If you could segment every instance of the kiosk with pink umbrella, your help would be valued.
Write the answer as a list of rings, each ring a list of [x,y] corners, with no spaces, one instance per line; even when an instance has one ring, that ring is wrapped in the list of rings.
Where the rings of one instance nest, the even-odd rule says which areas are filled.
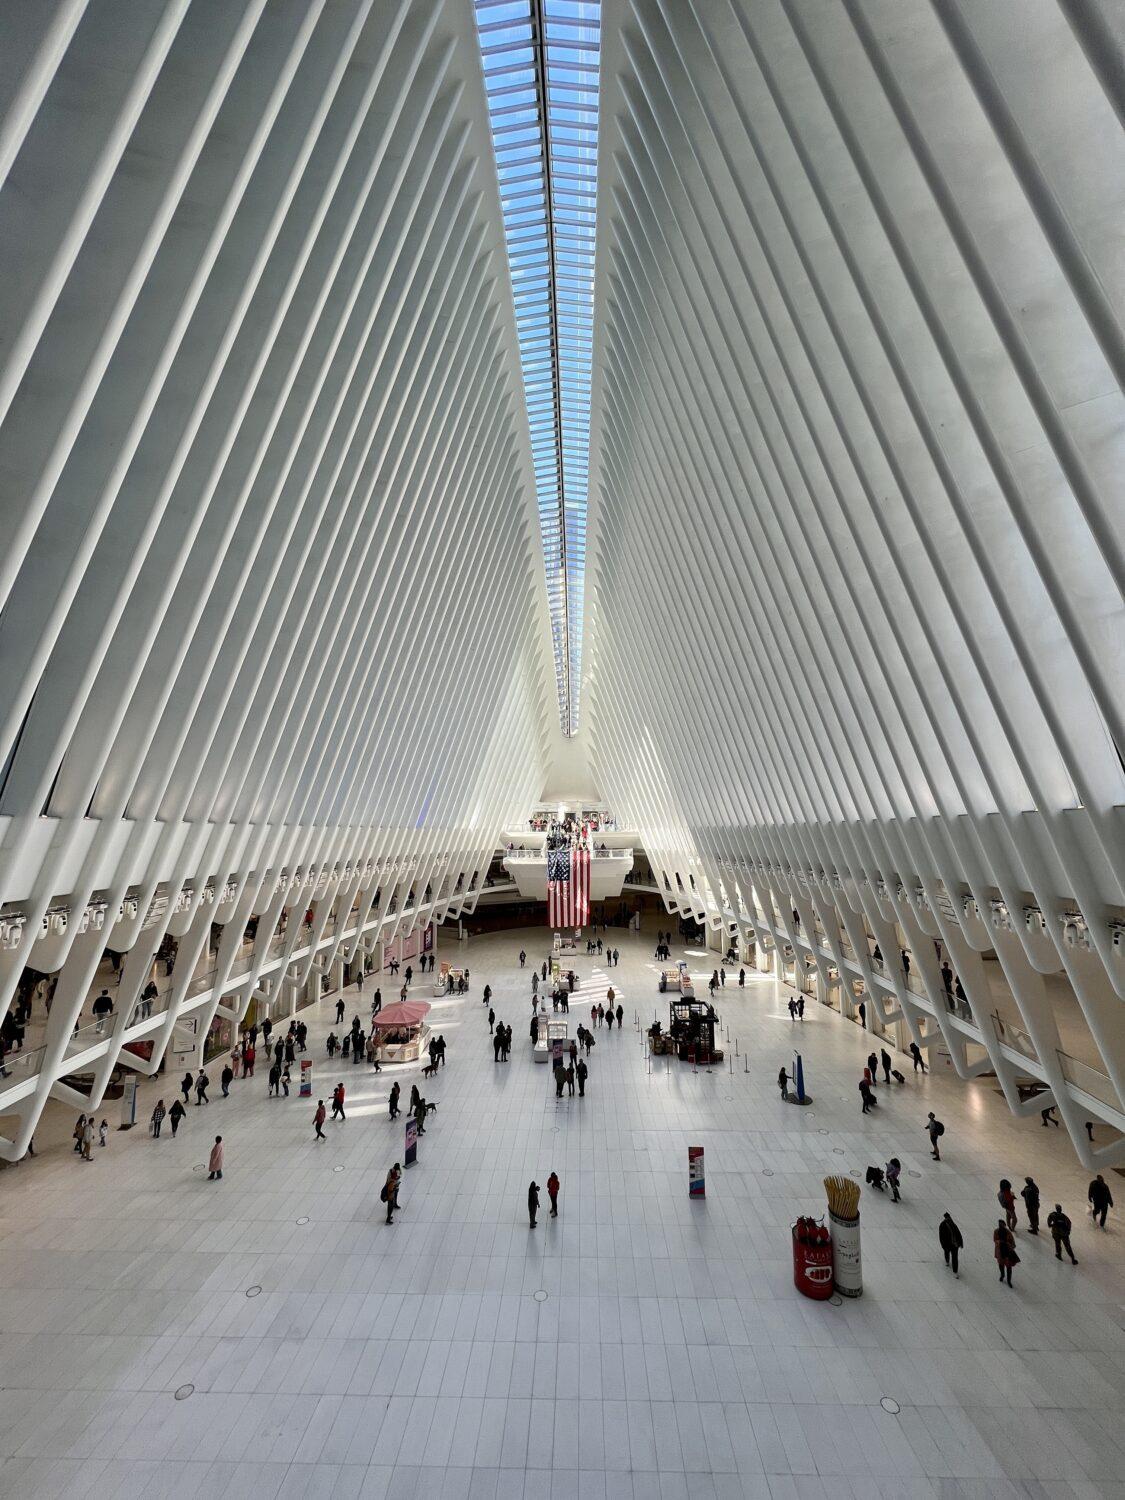
[[[425,1022],[431,1007],[427,1001],[409,1000],[384,1007],[373,1017],[372,1026],[377,1035],[376,1056],[380,1063],[417,1061],[426,1052],[430,1037],[430,1028]]]

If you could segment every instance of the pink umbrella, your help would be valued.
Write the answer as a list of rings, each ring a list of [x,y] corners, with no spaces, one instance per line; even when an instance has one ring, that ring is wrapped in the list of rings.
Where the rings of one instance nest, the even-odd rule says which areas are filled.
[[[372,1026],[378,1029],[384,1029],[417,1026],[422,1022],[431,1008],[429,1003],[422,1001],[406,1001],[392,1004],[383,1008],[373,1017]]]

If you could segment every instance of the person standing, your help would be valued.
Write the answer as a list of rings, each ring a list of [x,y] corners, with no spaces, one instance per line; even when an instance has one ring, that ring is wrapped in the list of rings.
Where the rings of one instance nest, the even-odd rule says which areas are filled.
[[[873,1086],[877,1086],[878,1080],[878,1059],[874,1050],[868,1055],[867,1062],[867,1066],[870,1077],[870,1081]]]
[[[575,1073],[577,1081],[579,1097],[584,1097],[586,1080],[588,1075],[588,1068],[585,1060],[579,1060],[575,1068]]]
[[[886,1181],[892,1192],[892,1202],[896,1203],[900,1202],[900,1195],[899,1186],[901,1174],[901,1164],[898,1158],[892,1157],[885,1166]]]
[[[1029,1234],[1037,1235],[1039,1231],[1040,1201],[1040,1189],[1030,1176],[1025,1178],[1025,1185],[1020,1191],[1020,1195],[1023,1199],[1028,1219]]]
[[[566,1082],[569,1096],[574,1096],[575,1090],[575,1069],[573,1064],[569,1064],[565,1070]]]
[[[944,1134],[944,1124],[937,1119],[932,1111],[928,1115],[927,1122],[925,1127],[930,1139],[933,1160],[940,1160],[939,1138]]]
[[[739,972],[738,981],[739,987],[745,987],[745,971],[744,967],[740,967]]]
[[[488,1019],[490,1034],[494,1033],[495,1019],[495,1013],[494,1009],[490,1008],[488,1014]]]
[[[388,1102],[389,1106],[389,1117],[392,1121],[397,1118],[399,1111],[399,1101],[401,1090],[400,1084],[397,1080],[393,1083],[390,1093]]]
[[[319,1099],[317,1105],[314,1115],[314,1139],[319,1140],[325,1140],[326,1137],[323,1131],[323,1125],[326,1119],[326,1108],[323,1099]]]
[[[872,1089],[867,1077],[865,1073],[865,1077],[859,1081],[858,1088],[861,1094],[862,1102],[862,1113],[867,1114],[876,1102]]]
[[[892,1059],[885,1047],[880,1049],[880,1063],[884,1071],[884,1082],[889,1084],[891,1075]]]
[[[1014,1237],[1004,1220],[1000,1219],[993,1234],[994,1248],[994,1256],[998,1265],[1000,1282],[1012,1287],[1012,1270],[1020,1261],[1015,1245]]]
[[[1106,1225],[1106,1219],[1108,1211],[1113,1205],[1113,1200],[1109,1187],[1105,1182],[1102,1175],[1098,1174],[1088,1187],[1088,1199],[1094,1221],[1105,1231]]]
[[[281,1074],[280,1064],[275,1061],[271,1066],[268,1075],[268,1088],[267,1092],[270,1097],[279,1095],[280,1078]]]
[[[522,970],[525,966],[527,956],[525,950],[521,949],[519,955],[519,965]]]
[[[924,1075],[928,1071],[919,1046],[916,1041],[912,1041],[909,1048],[913,1061],[914,1072],[921,1070]]]
[[[158,1099],[157,1103],[153,1111],[151,1118],[151,1132],[154,1139],[159,1138],[162,1124],[166,1114],[164,1103],[162,1099]]]
[[[92,1012],[96,1021],[96,1032],[99,1036],[103,1033],[107,1017],[113,1013],[113,1002],[107,990],[103,989],[93,1003]]]
[[[546,1184],[551,1207],[549,1216],[558,1217],[558,1196],[561,1184],[557,1175],[553,1169]]]
[[[615,968],[619,965],[619,951],[615,947],[613,951],[613,962]]]
[[[563,1088],[565,1081],[565,1071],[560,1062],[554,1066],[553,1070],[556,1089],[556,1097],[561,1098],[563,1094]]]
[[[863,1029],[866,1029],[866,1007],[865,1002],[861,1001],[858,1005],[858,1012]]]
[[[528,1194],[528,1209],[531,1229],[535,1229],[540,1200],[540,1191],[537,1183],[533,1180],[529,1185]]]
[[[188,1070],[185,1074],[180,1086],[184,1103],[187,1104],[190,1100],[190,1096],[194,1081],[193,1075]]]
[[[172,1138],[175,1139],[179,1125],[186,1113],[184,1106],[179,1099],[175,1099],[168,1113],[168,1116],[171,1128]]]
[[[253,1077],[256,1058],[256,1047],[251,1043],[244,1050],[243,1060],[244,1062],[244,1077],[248,1078]]]
[[[612,1027],[615,1017],[615,1013],[611,1006],[604,1009],[604,1018],[608,1029],[612,1032]],[[603,1010],[599,1005],[599,1013]]]
[[[81,1154],[84,1160],[88,1162],[92,1160],[92,1151],[95,1134],[95,1124],[94,1117],[91,1113],[86,1119],[83,1129]]]
[[[783,1101],[787,1099],[787,1094],[788,1076],[786,1068],[782,1066],[779,1071],[777,1081]]]
[[[345,1015],[346,1007],[344,999],[341,996],[336,1003],[336,1025],[342,1024]]]
[[[401,1176],[400,1164],[396,1162],[389,1171],[381,1195],[382,1200],[386,1203],[387,1211],[385,1223],[389,1224],[393,1223],[393,1213],[398,1206],[398,1189]]]
[[[98,1132],[99,1148],[106,1148],[109,1129],[108,1122],[104,1117],[98,1128]]]
[[[1008,1179],[1001,1179],[997,1197],[1005,1215],[1005,1222],[1008,1229],[1013,1232],[1016,1230],[1018,1220],[1016,1215],[1015,1198],[1011,1183]]]
[[[943,1251],[945,1265],[952,1270],[955,1276],[959,1278],[959,1253],[963,1247],[963,1238],[960,1230],[947,1211],[943,1216],[938,1229],[939,1242]]]
[[[623,1007],[619,1002],[616,1008],[616,1017],[619,1030],[620,1032],[623,1022]]]
[[[1047,1224],[1054,1242],[1056,1259],[1062,1259],[1062,1250],[1065,1249],[1073,1265],[1078,1264],[1070,1243],[1070,1236],[1072,1225],[1070,1218],[1063,1211],[1060,1204],[1056,1204],[1052,1213],[1048,1215]]]
[[[223,1139],[221,1135],[216,1135],[209,1157],[209,1180],[221,1180],[223,1175],[224,1155]]]

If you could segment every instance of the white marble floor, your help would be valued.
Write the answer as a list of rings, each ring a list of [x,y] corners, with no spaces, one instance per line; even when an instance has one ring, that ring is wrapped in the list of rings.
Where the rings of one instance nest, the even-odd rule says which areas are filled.
[[[612,981],[628,1012],[625,1033],[598,1031],[587,1098],[555,1100],[550,1071],[530,1060],[528,976],[515,963],[520,944],[539,956],[547,934],[528,930],[464,943],[474,993],[434,1005],[450,1064],[425,1091],[439,1102],[390,1228],[377,1192],[403,1141],[384,1104],[392,1075],[325,1060],[330,1006],[311,1013],[316,1094],[327,1097],[337,1075],[348,1085],[348,1119],[315,1144],[308,1100],[268,1100],[264,1072],[189,1114],[178,1140],[113,1133],[90,1174],[63,1142],[0,1177],[0,1497],[72,1500],[332,1497],[336,1500],[733,1500],[737,1497],[1125,1497],[1125,1257],[1118,1213],[1104,1234],[1084,1214],[1086,1182],[1061,1133],[1012,1118],[991,1084],[913,1075],[864,1118],[855,1087],[870,1038],[834,1013],[810,1007],[803,1027],[792,1026],[772,980],[718,997],[739,1052],[735,1071],[699,1072],[658,1059],[649,1073],[632,1017],[660,1010],[650,938],[612,934],[623,955],[618,970],[579,955],[575,966],[596,995]],[[804,1301],[792,1287],[788,1224],[798,1212],[823,1210],[822,1176],[894,1155],[903,1159],[903,1203],[863,1196],[864,1298],[838,1307]],[[1077,1271],[1020,1228],[1015,1290],[998,1286],[990,1249],[998,1178],[1030,1174],[1074,1217]],[[799,1034],[814,1106],[801,1111],[780,1102],[774,1079]],[[511,1062],[495,1065],[479,993],[487,979],[515,1036]],[[561,1217],[528,1230],[526,1184],[561,1175]],[[943,1270],[935,1226],[949,1207],[968,1241],[960,1282]],[[687,1144],[706,1146],[707,1200],[688,1202]],[[226,1177],[215,1185],[199,1170],[216,1131],[227,1141]],[[922,1124],[930,1107],[947,1122],[942,1163],[931,1163]],[[140,1115],[146,1119],[159,1086],[146,1085]]]

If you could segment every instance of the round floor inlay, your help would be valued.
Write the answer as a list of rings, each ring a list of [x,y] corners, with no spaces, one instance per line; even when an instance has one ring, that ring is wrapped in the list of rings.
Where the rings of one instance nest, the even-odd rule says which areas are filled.
[[[908,1169],[908,1175],[914,1178],[921,1178],[922,1174],[918,1171],[914,1169]]]
[[[534,1300],[541,1303],[546,1301],[548,1298],[548,1292],[542,1288],[534,1292],[533,1295]]]
[[[342,1172],[344,1169],[344,1165],[337,1165],[333,1167],[333,1172],[338,1173]]]
[[[206,1170],[206,1165],[207,1164],[203,1163],[193,1165],[192,1172],[202,1172]]]
[[[763,1170],[763,1175],[772,1177],[774,1174],[772,1170],[773,1169],[765,1168]]]
[[[829,1299],[830,1305],[839,1306],[843,1305],[843,1298],[838,1294],[834,1293]]]
[[[301,1216],[296,1219],[296,1225],[306,1225],[309,1221],[309,1216]]]
[[[174,1399],[178,1401],[185,1400],[192,1395],[195,1389],[193,1384],[187,1383],[176,1389],[174,1393]]]
[[[254,1285],[246,1290],[245,1296],[248,1298],[252,1298],[257,1296],[261,1293],[262,1289],[261,1285]]]
[[[885,1396],[880,1399],[881,1408],[890,1414],[898,1414],[900,1411],[899,1403],[891,1397]]]

